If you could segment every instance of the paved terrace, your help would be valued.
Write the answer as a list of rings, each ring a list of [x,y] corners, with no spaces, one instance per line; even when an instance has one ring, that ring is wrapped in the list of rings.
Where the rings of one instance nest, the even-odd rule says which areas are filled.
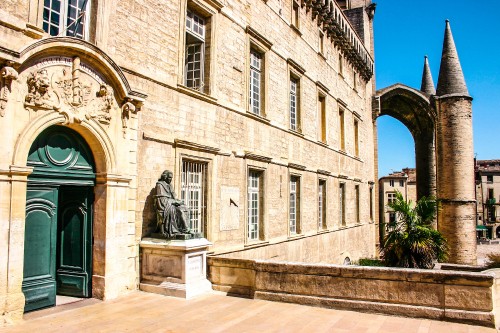
[[[143,292],[134,292],[127,296],[111,301],[86,300],[28,314],[24,322],[8,328],[0,329],[0,332],[144,332],[194,333],[225,332],[237,333],[250,332],[311,332],[356,333],[468,333],[496,333],[496,329],[447,322],[335,310],[300,305],[230,297],[215,292],[190,300],[169,297]]]

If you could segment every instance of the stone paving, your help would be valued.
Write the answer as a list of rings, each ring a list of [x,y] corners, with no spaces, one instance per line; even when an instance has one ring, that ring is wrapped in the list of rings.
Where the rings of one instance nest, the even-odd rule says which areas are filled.
[[[240,333],[249,332],[302,332],[367,333],[496,333],[496,329],[456,323],[355,312],[320,308],[300,305],[230,297],[215,292],[190,300],[176,298],[141,292],[133,292],[128,295],[115,300],[101,302],[94,300],[90,300],[69,304],[56,308],[39,311],[26,316],[24,322],[11,327],[0,329],[0,332],[65,332],[159,332],[180,333],[184,332],[195,333],[228,332]]]

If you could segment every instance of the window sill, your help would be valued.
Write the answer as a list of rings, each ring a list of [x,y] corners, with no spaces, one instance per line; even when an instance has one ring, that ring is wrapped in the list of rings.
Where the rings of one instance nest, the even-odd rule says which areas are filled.
[[[303,234],[293,234],[288,236],[288,240],[294,240],[304,238],[307,236]]]
[[[255,120],[260,121],[266,123],[270,123],[270,120],[264,117],[253,113],[247,110],[246,115],[249,117]]]
[[[317,141],[318,144],[325,147],[329,147],[328,143],[323,141]]]
[[[320,51],[318,51],[318,55],[325,60],[327,60],[327,58],[325,54]]]
[[[192,97],[198,98],[212,104],[217,104],[217,99],[213,97],[201,92],[191,88],[185,86],[181,84],[177,84],[177,90],[182,93],[183,93]]]
[[[320,229],[322,230],[318,230],[317,234],[323,234],[328,233],[331,231],[327,229]]]
[[[268,245],[269,243],[269,241],[265,241],[258,240],[254,241],[251,241],[248,243],[244,245],[245,250],[246,249],[259,247],[264,245]]]
[[[295,135],[302,137],[304,137],[304,134],[300,131],[295,130],[291,129],[289,129],[288,132]]]
[[[302,33],[298,27],[293,24],[290,24],[290,26],[292,29],[293,30],[300,36],[302,36]]]

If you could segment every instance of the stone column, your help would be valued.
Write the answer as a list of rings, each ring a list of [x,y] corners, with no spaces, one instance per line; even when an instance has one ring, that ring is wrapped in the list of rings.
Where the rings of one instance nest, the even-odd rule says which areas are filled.
[[[0,327],[7,323],[12,323],[22,319],[24,311],[25,300],[22,288],[24,265],[24,238],[26,206],[27,177],[33,171],[33,167],[19,166],[10,166],[9,170],[0,170],[0,197],[2,200],[0,207],[0,270],[2,273],[0,276]]]

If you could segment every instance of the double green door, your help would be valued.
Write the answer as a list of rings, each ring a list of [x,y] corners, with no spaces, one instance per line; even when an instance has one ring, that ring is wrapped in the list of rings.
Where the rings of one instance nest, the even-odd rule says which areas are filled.
[[[56,294],[78,297],[91,297],[92,253],[92,187],[80,186],[36,186],[28,186],[27,195],[25,232],[24,271],[23,290],[26,299],[25,312],[55,305]]]

